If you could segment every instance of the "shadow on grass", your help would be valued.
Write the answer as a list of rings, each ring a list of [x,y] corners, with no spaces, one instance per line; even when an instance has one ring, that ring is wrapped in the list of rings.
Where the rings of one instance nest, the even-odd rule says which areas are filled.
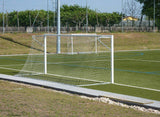
[[[45,52],[43,50],[39,49],[36,48],[22,43],[16,41],[11,38],[2,36],[0,36],[0,38],[14,43],[25,47],[28,48],[36,50],[41,52]]]

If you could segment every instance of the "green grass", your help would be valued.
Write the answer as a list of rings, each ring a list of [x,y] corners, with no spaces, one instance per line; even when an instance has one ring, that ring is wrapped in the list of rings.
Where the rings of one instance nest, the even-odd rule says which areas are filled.
[[[115,82],[125,84],[138,86],[143,87],[151,88],[156,89],[160,89],[159,85],[160,81],[160,63],[159,59],[160,55],[160,51],[159,50],[155,51],[148,51],[136,52],[142,55],[138,56],[127,57],[121,57],[121,55],[128,55],[125,53],[116,53],[120,55],[118,58],[118,55],[115,59]]]
[[[159,83],[160,85],[160,60],[159,62],[160,54],[160,50],[149,50],[152,49],[160,49],[159,39],[160,33],[115,33],[115,50],[131,50],[133,51],[115,52],[115,82],[117,83],[135,86],[139,87],[143,87],[160,90]],[[48,54],[48,72],[51,75],[34,75],[30,76],[33,78],[46,80],[64,83],[66,84],[77,85],[91,84],[96,83],[100,81],[105,82],[110,82],[110,61],[109,63],[110,57],[108,53],[103,54],[93,54],[85,55],[87,54],[67,55],[56,55]],[[34,67],[30,68],[29,64],[24,66],[27,56],[0,56],[0,73],[11,75],[15,75],[21,69],[39,72],[43,72],[43,55],[38,57],[33,57],[32,60],[28,59],[30,63],[34,63]],[[4,35],[0,35],[0,39],[3,46],[0,46],[1,51],[0,54],[19,54],[28,53],[31,41],[31,34],[6,34]],[[140,97],[151,99],[160,100],[156,97],[160,97],[159,92],[147,90],[145,90],[138,88],[134,88],[122,86],[112,85],[100,85],[96,86],[90,86],[86,87],[100,90],[107,91]],[[143,51],[134,51],[141,49]],[[75,77],[79,78],[81,79],[75,79]],[[49,51],[53,49],[49,48]],[[81,80],[83,79],[89,79],[87,80]],[[90,81],[94,79],[96,81]]]
[[[84,87],[87,88],[99,90],[110,92],[121,94],[134,96],[144,98],[153,99],[151,100],[156,100],[160,101],[160,92],[147,90],[138,88],[127,87],[125,86],[121,86],[110,84],[106,84],[108,85],[104,85],[88,86]]]
[[[98,83],[98,81],[104,81],[102,82],[110,81],[110,69],[106,68],[110,65],[109,59],[108,53],[104,54],[74,55],[48,55],[48,71],[50,75],[34,75],[30,76],[28,75],[25,77],[30,77],[38,79],[53,81],[67,84],[76,85],[81,85]],[[115,52],[115,82],[117,83],[129,85],[133,86],[142,87],[160,90],[159,83],[160,85],[160,67],[159,69],[160,63],[159,59],[160,51],[158,50],[152,50],[147,51],[137,51]],[[96,86],[87,86],[87,88],[91,88],[106,91],[135,96],[140,97],[156,100],[159,100],[160,92],[156,91],[145,90],[140,88],[133,88],[124,86],[112,85],[100,85]],[[0,68],[2,73],[12,75],[17,74],[22,67],[26,60],[26,56],[1,56],[0,58],[1,64]],[[34,64],[33,70],[37,70],[43,72],[43,69],[37,69],[37,67],[43,68],[43,57],[39,56],[37,61],[34,60],[30,62]],[[76,79],[70,77],[84,78],[89,80]],[[17,69],[17,71],[4,69],[3,68]],[[23,69],[25,70],[29,69],[26,65]],[[96,80],[95,82],[91,80]]]

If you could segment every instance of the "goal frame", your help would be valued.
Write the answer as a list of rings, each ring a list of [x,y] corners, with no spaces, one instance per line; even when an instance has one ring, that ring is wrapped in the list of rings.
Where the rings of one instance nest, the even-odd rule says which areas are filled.
[[[114,84],[114,35],[104,35],[88,34],[45,34],[40,36],[44,38],[44,74],[47,74],[47,36],[52,36],[59,37],[64,36],[71,37],[71,41],[73,41],[73,40],[72,37],[77,37],[75,36],[84,37],[88,36],[91,37],[95,37],[95,46],[97,46],[97,43],[98,38],[110,38],[111,40],[110,46],[111,56],[110,54],[111,58],[111,62],[110,60],[111,64],[111,82],[109,83]],[[73,48],[73,42],[72,43],[72,50],[71,54],[72,54],[74,53]],[[97,53],[97,47],[95,49],[95,53]],[[60,54],[62,53],[58,53],[56,54]]]

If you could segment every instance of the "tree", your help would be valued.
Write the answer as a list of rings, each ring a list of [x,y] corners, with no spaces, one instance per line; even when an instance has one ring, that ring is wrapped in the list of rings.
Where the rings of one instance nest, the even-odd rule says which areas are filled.
[[[154,0],[138,0],[136,1],[140,2],[142,5],[143,3],[142,14],[148,16],[149,20],[152,19],[153,21],[154,15]],[[160,0],[155,0],[155,13],[156,23],[155,21],[156,25],[157,26],[159,27],[159,31],[160,29]]]
[[[25,27],[34,25],[35,26],[47,26],[47,14],[48,12],[43,10],[27,10],[25,11],[18,11],[20,12],[15,11],[8,13],[8,25],[11,26],[25,26]],[[61,22],[62,26],[76,26],[81,27],[85,25],[86,23],[86,7],[81,7],[77,5],[69,6],[67,5],[63,5],[61,8]],[[99,25],[104,26],[111,26],[115,24],[118,24],[121,20],[121,14],[115,12],[111,13],[101,13],[94,10],[92,10],[88,8],[88,14],[89,26],[95,26]],[[49,11],[49,22],[50,26],[54,26],[55,23],[53,18],[55,13],[53,11]],[[0,13],[0,25],[1,27],[3,23],[2,17],[2,13]]]
[[[64,5],[63,5],[61,9],[62,24],[65,25],[64,23],[67,22],[72,26],[78,26],[78,27],[82,26],[83,22],[84,23],[85,20],[85,16],[86,12],[85,14],[86,8],[83,8],[77,5],[72,6]]]
[[[137,2],[139,1],[135,0],[126,0],[125,3],[124,7],[125,5],[124,12],[126,16],[129,16],[140,19],[144,16],[141,15],[142,7],[142,5]],[[134,24],[134,20],[132,20],[132,27]]]

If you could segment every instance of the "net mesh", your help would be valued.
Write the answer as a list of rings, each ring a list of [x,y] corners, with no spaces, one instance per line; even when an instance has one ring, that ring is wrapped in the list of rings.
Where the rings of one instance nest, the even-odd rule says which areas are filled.
[[[32,44],[30,50],[30,54],[29,52],[28,57],[22,69],[17,75],[18,76],[30,76],[36,74],[42,74],[44,71],[44,38],[42,37],[33,37]]]
[[[75,85],[91,84],[98,83],[106,82],[110,82],[111,74],[111,42],[111,38],[108,38],[95,35],[60,35],[61,43],[61,54],[56,54],[57,42],[57,35],[48,35],[46,39],[47,39],[47,74],[44,74],[44,36],[34,36],[33,38],[32,47],[25,64],[24,65],[23,69],[19,72],[18,76],[29,77],[33,78],[53,81],[58,82]]]

